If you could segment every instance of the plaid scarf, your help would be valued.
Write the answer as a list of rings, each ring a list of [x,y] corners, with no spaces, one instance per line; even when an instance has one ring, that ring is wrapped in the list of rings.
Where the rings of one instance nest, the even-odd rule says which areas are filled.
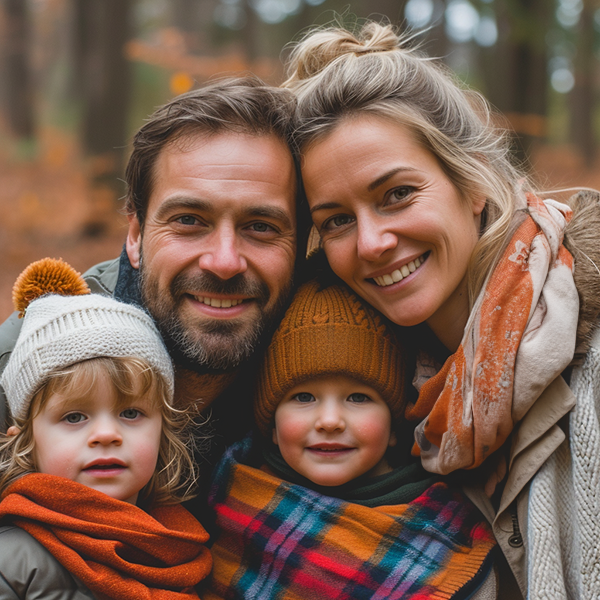
[[[423,465],[428,471],[446,474],[458,469],[477,467],[507,439],[514,426],[526,413],[542,392],[570,363],[574,355],[579,301],[573,277],[573,259],[562,243],[565,227],[573,215],[569,206],[550,200],[543,201],[528,193],[513,218],[514,233],[501,258],[474,304],[459,348],[446,362],[440,371],[422,385],[417,402],[407,408],[406,418],[420,421],[416,429],[414,454],[420,454]]]
[[[198,598],[193,588],[210,572],[212,558],[204,544],[209,537],[198,521],[185,509],[179,505],[157,507],[147,512],[134,505],[114,499],[101,492],[64,478],[38,473],[21,477],[6,489],[0,503],[0,518],[5,518],[26,531],[45,547],[68,571],[77,577],[99,598],[116,600],[193,600]]]
[[[409,504],[371,508],[322,495],[307,488],[285,482],[260,470],[243,464],[251,449],[251,440],[247,439],[229,448],[216,470],[209,497],[209,504],[215,512],[218,534],[212,550],[214,567],[208,589],[201,595],[205,600],[241,598],[263,600],[332,599],[411,599],[415,600],[465,598],[485,579],[491,567],[495,541],[489,527],[475,507],[460,493],[438,482]]]

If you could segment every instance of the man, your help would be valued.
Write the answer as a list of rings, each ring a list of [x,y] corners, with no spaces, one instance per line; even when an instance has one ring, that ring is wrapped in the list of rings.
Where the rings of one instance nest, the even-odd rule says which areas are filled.
[[[121,258],[96,265],[84,275],[93,292],[111,294],[118,299],[143,306],[151,313],[164,337],[176,367],[176,401],[181,407],[198,402],[203,410],[236,378],[242,365],[246,365],[264,337],[268,337],[289,294],[296,258],[296,173],[287,138],[291,116],[292,99],[285,90],[267,87],[254,78],[221,81],[178,97],[157,110],[135,136],[126,176],[128,189],[126,207],[130,226]],[[0,372],[4,367],[21,326],[14,313],[0,328]],[[2,393],[0,410],[6,410]]]

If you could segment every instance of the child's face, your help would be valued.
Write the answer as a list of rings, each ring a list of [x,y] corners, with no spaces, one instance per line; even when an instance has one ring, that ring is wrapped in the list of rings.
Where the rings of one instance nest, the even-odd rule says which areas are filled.
[[[151,478],[156,467],[162,430],[162,416],[158,407],[153,407],[148,399],[142,399],[124,407],[118,404],[113,385],[105,374],[101,374],[96,385],[85,398],[69,399],[58,393],[50,396],[42,409],[33,419],[34,455],[38,472],[64,477],[85,485],[119,500],[135,503],[139,492]]]
[[[308,381],[290,391],[276,409],[273,442],[278,445],[285,462],[297,472],[318,485],[329,486],[341,485],[366,473],[378,475],[391,470],[384,457],[387,447],[395,445],[396,439],[391,429],[391,416],[389,408],[374,389],[342,375],[335,375]]]

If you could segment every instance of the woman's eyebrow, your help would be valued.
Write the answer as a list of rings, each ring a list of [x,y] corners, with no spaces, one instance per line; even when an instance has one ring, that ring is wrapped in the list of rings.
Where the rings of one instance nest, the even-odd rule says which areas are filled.
[[[339,203],[335,202],[326,202],[324,203],[318,204],[314,206],[314,207],[310,209],[310,213],[311,215],[315,212],[319,210],[326,210],[335,208],[339,208],[341,206]]]
[[[418,170],[410,167],[398,167],[393,169],[392,169],[380,176],[367,186],[367,189],[369,192],[374,190],[392,177],[399,172],[410,171],[414,172]]]
[[[370,192],[374,190],[399,172],[418,172],[418,169],[410,167],[397,167],[390,170],[376,179],[367,186],[367,190]],[[341,204],[334,202],[327,202],[315,205],[310,211],[310,215],[319,210],[325,210],[339,208]]]

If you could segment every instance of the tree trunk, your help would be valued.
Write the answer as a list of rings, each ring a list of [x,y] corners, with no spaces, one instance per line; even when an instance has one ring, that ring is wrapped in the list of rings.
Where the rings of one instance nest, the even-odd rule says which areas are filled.
[[[449,47],[449,42],[445,31],[444,20],[444,13],[446,6],[443,0],[434,0],[433,5],[434,5],[431,23],[425,33],[425,42],[422,49],[431,57],[440,59],[446,61]]]
[[[378,21],[381,15],[387,17],[392,25],[398,26],[402,24],[404,20],[404,10],[408,0],[368,0],[365,3],[365,8],[371,13],[368,15]]]
[[[593,85],[594,71],[594,11],[589,5],[584,4],[576,37],[577,43],[577,52],[575,60],[575,85],[570,97],[571,119],[571,133],[573,141],[581,153],[588,167],[592,166],[595,155],[594,122],[594,89]]]
[[[200,54],[202,47],[202,38],[206,25],[204,15],[211,14],[206,3],[198,0],[171,0],[170,5],[173,25],[183,33],[185,42],[186,52],[193,54]]]
[[[260,19],[249,0],[244,0],[244,7],[247,19],[246,23],[242,31],[242,39],[244,54],[247,61],[250,64],[258,58],[260,54],[259,42],[260,28],[261,24]]]
[[[130,81],[131,76],[128,62],[124,53],[124,46],[129,37],[131,0],[76,0],[76,18],[78,34],[79,64],[78,72],[80,79],[83,99],[85,104],[83,133],[84,149],[90,155],[102,154],[107,152],[122,156],[126,135],[126,122],[129,103]]]
[[[82,143],[84,152],[89,158],[89,174],[92,185],[91,215],[87,233],[94,234],[101,233],[114,211],[114,203],[123,193],[123,187],[119,180],[122,176],[125,149],[127,142],[127,120],[130,94],[131,76],[129,65],[124,53],[124,46],[130,35],[130,21],[132,0],[74,0],[76,34],[75,39],[75,66],[81,92],[80,98],[83,106]]]
[[[31,31],[26,0],[4,0],[4,8],[6,23],[6,36],[4,40],[4,52],[6,83],[6,107],[9,126],[16,135],[26,138],[32,138],[34,134],[34,100],[32,76],[29,57],[29,53],[31,41]]]
[[[515,132],[515,152],[518,160],[526,164],[534,143],[546,136],[546,127],[548,79],[547,74],[547,58],[545,37],[551,18],[553,6],[546,0],[511,0],[496,9],[499,34],[498,42],[492,51],[493,55],[483,52],[482,56],[488,55],[483,71],[490,101],[507,116]]]

